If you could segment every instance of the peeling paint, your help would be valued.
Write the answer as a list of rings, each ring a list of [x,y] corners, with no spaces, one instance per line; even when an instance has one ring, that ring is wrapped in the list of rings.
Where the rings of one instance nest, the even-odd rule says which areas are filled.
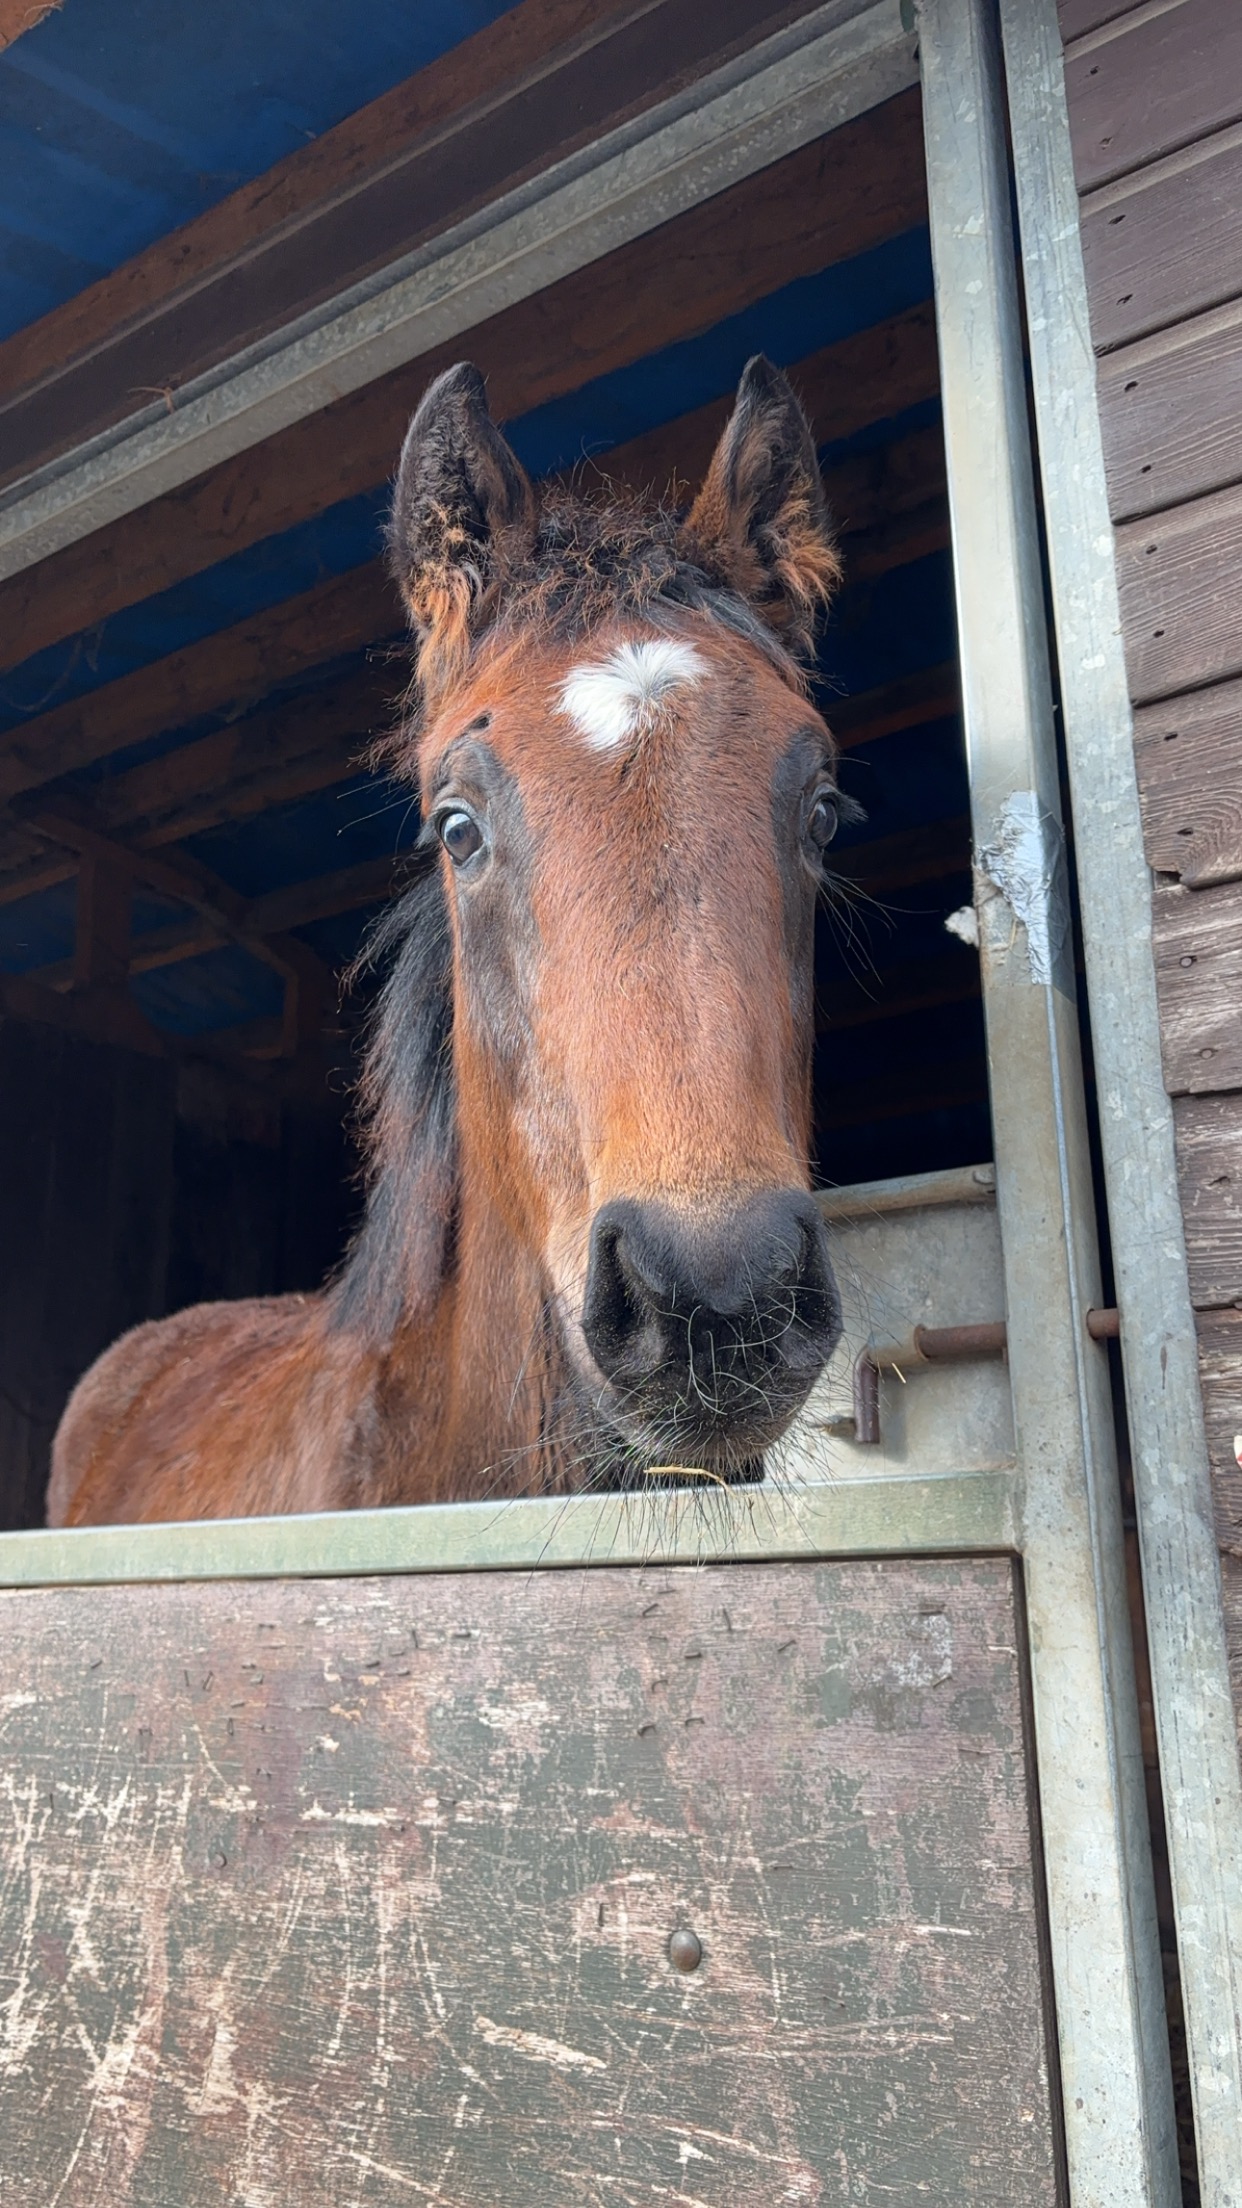
[[[1034,791],[1015,791],[1006,800],[997,817],[992,837],[978,852],[978,870],[1003,899],[1015,919],[1025,928],[1031,981],[1047,987],[1061,976],[1068,945],[1069,911],[1064,869],[1064,849],[1061,828]]]

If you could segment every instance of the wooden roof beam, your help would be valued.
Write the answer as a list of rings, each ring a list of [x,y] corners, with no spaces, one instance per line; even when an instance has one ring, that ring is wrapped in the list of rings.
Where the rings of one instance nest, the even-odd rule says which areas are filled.
[[[815,10],[683,95],[659,103],[629,125],[590,139],[573,162],[542,169],[514,190],[501,190],[464,221],[437,226],[419,253],[392,261],[363,286],[344,289],[187,385],[114,422],[43,470],[27,475],[0,509],[0,574],[11,575],[301,420],[476,328],[479,323],[719,194],[724,180],[749,177],[917,81],[916,41],[882,0],[844,22],[832,22],[833,9]],[[94,362],[89,385],[103,380]]]
[[[46,784],[110,754],[210,713],[258,703],[281,683],[300,677],[316,665],[361,649],[404,631],[397,598],[379,559],[340,576],[39,716],[0,736],[0,800]]]
[[[346,776],[362,744],[349,741],[352,731],[383,726],[389,714],[384,690],[392,678],[382,663],[330,687],[232,723],[228,728],[111,779],[95,796],[93,818],[100,829],[143,849],[157,849],[186,836],[332,786]],[[827,717],[842,751],[955,712],[959,703],[956,663],[948,662],[853,697],[827,701]],[[12,825],[0,844],[0,907],[71,878],[76,863],[26,825]],[[316,723],[322,697],[324,722]],[[265,763],[253,766],[251,752]]]
[[[137,1051],[146,1056],[163,1057],[169,1054],[170,1042],[145,1020],[137,1005],[124,992],[64,994],[45,987],[26,977],[0,973],[0,1017],[52,1026],[107,1046]]]
[[[281,1054],[292,1055],[313,1024],[307,1007],[315,1006],[314,1022],[322,1024],[322,1010],[334,991],[333,975],[313,950],[294,935],[278,930],[255,936],[246,932],[247,901],[190,855],[162,856],[135,851],[98,832],[84,805],[45,807],[35,813],[32,824],[43,834],[75,850],[89,870],[125,871],[166,897],[188,905],[198,918],[228,941],[235,942],[272,967],[281,977],[286,1007]]]
[[[385,858],[368,861],[248,900],[236,911],[234,933],[202,913],[135,935],[130,942],[127,969],[130,974],[156,971],[195,958],[234,940],[256,950],[264,941],[280,941],[288,932],[320,920],[381,903],[399,886],[402,860]],[[48,989],[65,990],[75,985],[75,960],[59,960],[36,970],[29,978]]]
[[[378,490],[391,475],[410,414],[433,375],[464,355],[474,359],[489,379],[489,399],[497,420],[510,421],[749,305],[775,288],[878,244],[926,219],[917,96],[905,95],[664,227],[655,239],[640,239],[305,420],[0,583],[0,668],[19,661],[350,497]],[[885,412],[896,413],[936,390],[938,369],[931,302],[824,349],[792,370],[825,442],[851,434],[874,418],[877,393]]]
[[[278,683],[300,677],[310,667],[402,633],[399,603],[382,561],[376,560],[28,721],[0,737],[0,800],[58,779],[101,758],[201,715],[258,700]],[[829,502],[842,517],[864,573],[875,575],[945,541],[943,450],[939,430],[933,427],[847,461],[824,476]],[[608,473],[620,483],[659,482],[664,458],[682,449],[705,467],[715,440],[713,406],[664,427],[656,434],[616,449]],[[284,709],[289,727],[297,728],[298,702]],[[861,543],[861,531],[882,526],[885,534]],[[912,530],[902,522],[906,512],[918,515]]]
[[[186,224],[173,231],[0,346],[0,408],[9,412],[5,444],[13,475],[132,410],[135,391],[176,386],[434,236],[520,179],[535,174],[805,10],[805,0],[720,0],[708,11],[693,0],[526,0]],[[0,0],[0,15],[37,16],[41,0]]]

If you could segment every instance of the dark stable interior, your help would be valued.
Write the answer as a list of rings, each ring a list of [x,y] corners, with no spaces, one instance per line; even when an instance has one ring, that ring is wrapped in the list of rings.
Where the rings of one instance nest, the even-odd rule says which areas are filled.
[[[0,817],[0,976],[17,977],[0,1024],[0,1523],[39,1523],[54,1421],[78,1374],[122,1328],[197,1300],[315,1287],[342,1252],[360,1202],[348,1127],[352,1071],[368,988],[338,989],[419,825],[409,795],[360,763],[401,685],[399,608],[375,563],[387,486],[375,482],[13,662],[0,679],[0,756],[18,740],[70,765],[16,796]],[[539,477],[593,463],[626,484],[696,480],[725,419],[741,365],[758,350],[786,367],[812,416],[848,579],[822,644],[817,694],[842,745],[841,785],[866,810],[833,847],[838,887],[818,922],[815,1170],[822,1183],[851,1183],[975,1162],[991,1154],[977,955],[944,927],[970,894],[967,784],[956,698],[954,617],[918,93],[894,99],[546,294],[526,344],[469,332],[458,349],[493,372],[494,406],[522,460]],[[112,721],[76,761],[65,728],[78,703],[109,716]],[[123,876],[127,850],[166,857],[190,886]],[[132,895],[130,943],[115,929],[116,880]],[[3,305],[11,331],[34,313],[18,284]],[[91,246],[105,266],[136,249],[126,238]],[[271,637],[259,674],[237,640]],[[357,610],[364,584],[375,604],[369,627]]]

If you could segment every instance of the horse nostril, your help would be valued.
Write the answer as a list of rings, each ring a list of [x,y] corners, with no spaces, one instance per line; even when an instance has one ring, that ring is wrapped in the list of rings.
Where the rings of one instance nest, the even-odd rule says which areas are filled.
[[[593,1225],[582,1324],[584,1340],[603,1375],[630,1388],[657,1384],[668,1396],[698,1391],[704,1375],[722,1412],[729,1384],[744,1394],[780,1375],[807,1386],[830,1354],[839,1331],[839,1309],[819,1213],[810,1198],[792,1189],[752,1199],[725,1222],[689,1221],[662,1208],[621,1200],[602,1206]]]
[[[611,1378],[633,1352],[652,1321],[652,1302],[649,1287],[626,1260],[624,1245],[627,1221],[621,1215],[630,1206],[605,1206],[597,1216],[592,1230],[587,1283],[582,1315],[583,1335],[598,1366]],[[653,1340],[651,1348],[658,1351],[658,1344]]]

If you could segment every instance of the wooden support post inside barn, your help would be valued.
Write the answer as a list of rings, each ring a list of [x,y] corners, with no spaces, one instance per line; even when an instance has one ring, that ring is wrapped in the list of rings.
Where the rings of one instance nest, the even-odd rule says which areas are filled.
[[[81,853],[76,880],[75,927],[73,978],[75,989],[122,990],[128,978],[132,946],[133,869],[121,853],[100,847]]]

